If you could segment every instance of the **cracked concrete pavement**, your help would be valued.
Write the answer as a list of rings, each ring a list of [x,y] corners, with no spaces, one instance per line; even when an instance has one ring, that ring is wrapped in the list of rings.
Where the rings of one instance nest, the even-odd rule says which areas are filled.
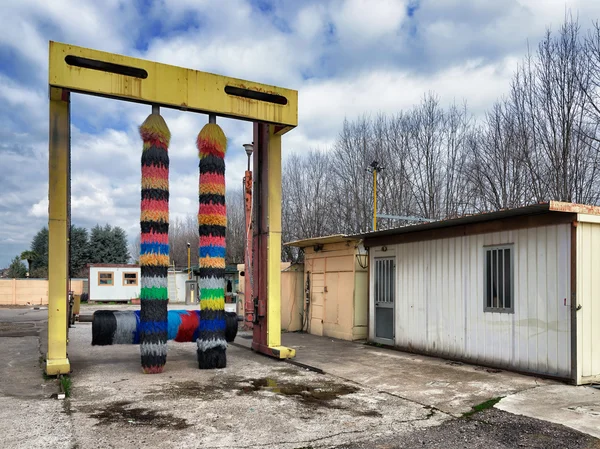
[[[0,368],[1,379],[12,379],[0,385],[0,432],[3,436],[2,447],[15,448],[54,447],[58,448],[99,447],[105,448],[172,447],[230,448],[255,447],[292,449],[312,447],[364,448],[421,447],[548,447],[591,448],[597,446],[598,440],[565,427],[495,409],[485,411],[470,419],[458,418],[473,406],[493,397],[507,396],[503,401],[544,388],[558,387],[575,388],[530,377],[378,348],[301,334],[284,334],[284,343],[297,348],[299,362],[322,369],[327,374],[319,374],[294,365],[258,355],[244,348],[250,341],[241,334],[228,351],[227,369],[211,371],[198,371],[194,344],[170,343],[167,369],[162,375],[145,375],[140,372],[138,346],[91,347],[91,323],[79,323],[69,331],[69,357],[72,364],[72,397],[63,401],[48,399],[57,388],[56,381],[43,379],[40,367],[40,340],[35,336],[3,337],[2,331],[11,332],[11,326],[33,332],[21,324],[32,323],[36,332],[43,328],[45,311],[0,311],[0,360],[8,361]]]

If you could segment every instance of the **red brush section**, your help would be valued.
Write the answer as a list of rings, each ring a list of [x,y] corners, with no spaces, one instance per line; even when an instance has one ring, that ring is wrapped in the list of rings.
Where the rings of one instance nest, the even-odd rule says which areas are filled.
[[[200,150],[199,154],[201,158],[210,155],[216,156],[222,158],[224,157],[224,152],[222,148],[214,143],[216,142],[202,140],[199,138],[197,142],[197,146]]]
[[[209,203],[200,203],[199,208],[199,213],[209,215],[219,215],[226,216],[226,206],[224,205]]]
[[[169,169],[164,167],[150,166],[142,166],[142,178],[151,178],[168,179],[169,175]]]
[[[177,334],[174,341],[181,342],[188,342],[192,341],[192,337],[199,325],[198,315],[194,313],[187,313],[181,315],[181,323]]]
[[[151,232],[149,233],[142,233],[141,236],[141,243],[152,243],[167,244],[169,243],[168,238],[168,234],[166,233],[159,233]]]
[[[150,132],[144,128],[140,129],[140,134],[146,148],[152,147],[152,146],[161,148],[168,151],[168,145],[165,140],[165,136],[160,135],[155,132]]]
[[[142,209],[156,211],[169,211],[169,205],[168,200],[159,200],[145,199],[141,201],[141,205]]]
[[[143,367],[143,372],[146,374],[159,374],[163,372],[164,368],[164,366],[151,366],[147,367]]]
[[[200,239],[199,246],[214,246],[225,247],[226,243],[225,242],[225,237],[222,237],[209,235],[207,236],[200,236]]]
[[[200,174],[200,183],[205,184],[203,183],[216,184],[225,184],[225,178],[223,174],[211,173],[204,173]]]

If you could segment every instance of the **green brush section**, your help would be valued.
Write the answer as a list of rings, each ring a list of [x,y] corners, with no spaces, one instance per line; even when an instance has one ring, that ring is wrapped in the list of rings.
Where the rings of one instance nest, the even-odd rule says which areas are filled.
[[[165,287],[153,287],[149,288],[141,288],[140,295],[140,299],[166,300],[168,299],[168,289]]]

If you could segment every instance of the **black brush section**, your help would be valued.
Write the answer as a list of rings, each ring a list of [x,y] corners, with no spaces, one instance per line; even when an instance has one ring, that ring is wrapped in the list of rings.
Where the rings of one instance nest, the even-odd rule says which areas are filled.
[[[167,278],[168,274],[168,267],[148,266],[141,266],[141,277],[160,277]],[[166,301],[165,299],[161,301]]]
[[[149,165],[157,166],[161,166],[169,169],[169,158],[167,150],[159,147],[152,146],[146,150],[142,154],[141,161],[142,165],[151,166]]]
[[[224,226],[212,225],[199,225],[199,235],[202,236],[207,236],[209,235],[221,237],[225,237],[226,233],[226,227]]]
[[[140,221],[141,233],[149,233],[153,231],[157,233],[167,234],[169,229],[169,223],[153,221]]]
[[[197,350],[199,369],[219,369],[226,368],[226,350],[223,348],[213,348],[203,351]]]
[[[169,201],[169,191],[161,189],[141,189],[141,199]]]
[[[199,174],[210,173],[214,173],[225,174],[225,163],[224,159],[213,155],[209,155],[201,159],[199,163]]]
[[[202,204],[207,204],[211,203],[220,205],[224,205],[225,203],[225,196],[221,195],[213,194],[200,194],[199,197],[199,203]]]
[[[224,277],[225,273],[225,269],[223,268],[199,268],[198,270],[198,274],[200,278],[220,277]]]
[[[115,332],[117,326],[117,322],[113,311],[97,311],[93,313],[92,324],[92,345],[96,346],[112,345]]]
[[[140,316],[140,322],[167,322],[168,313],[167,309],[168,305],[168,300],[142,299],[141,303]],[[166,323],[165,328],[166,330]]]
[[[228,343],[234,341],[236,337],[238,330],[238,318],[236,312],[225,312],[226,325],[225,334],[225,338]]]
[[[166,363],[166,355],[141,355],[141,365],[143,368],[150,367],[164,366]]]

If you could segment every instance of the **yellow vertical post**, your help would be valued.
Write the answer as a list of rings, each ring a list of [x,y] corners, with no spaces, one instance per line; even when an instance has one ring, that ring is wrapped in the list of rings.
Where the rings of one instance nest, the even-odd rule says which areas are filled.
[[[374,195],[374,200],[373,219],[373,231],[377,231],[377,171],[375,168],[373,171]]]
[[[281,346],[281,242],[282,235],[281,218],[282,183],[281,154],[281,136],[275,133],[275,128],[272,124],[269,128],[269,134],[267,166],[268,178],[267,182],[268,188],[267,214],[268,222],[267,267],[267,343],[270,348],[274,349],[276,354],[281,358],[295,357],[295,350]]]
[[[68,280],[68,245],[70,164],[70,100],[69,93],[63,89],[51,88],[50,93],[49,122],[49,227],[48,260],[48,348],[45,371],[49,375],[66,374],[70,372],[70,365],[67,355],[67,302]]]
[[[192,279],[191,264],[191,248],[190,243],[187,243],[187,261],[188,275],[188,279]]]

